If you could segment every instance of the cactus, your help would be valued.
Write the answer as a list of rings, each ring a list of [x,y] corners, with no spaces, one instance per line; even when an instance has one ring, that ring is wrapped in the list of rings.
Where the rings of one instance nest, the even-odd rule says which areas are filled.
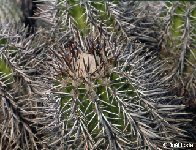
[[[95,2],[76,3],[73,7],[79,8],[81,17],[72,15],[68,9],[73,9],[68,2],[62,3],[62,14],[59,22],[64,36],[56,39],[66,40],[63,46],[52,51],[53,57],[58,64],[57,70],[60,74],[56,87],[56,94],[61,94],[61,112],[64,123],[63,129],[64,133],[64,143],[65,149],[74,149],[78,148],[83,149],[147,149],[145,148],[153,149],[162,148],[163,142],[178,141],[183,137],[184,131],[179,129],[180,125],[178,118],[180,114],[179,110],[183,109],[180,100],[167,95],[169,82],[166,77],[162,79],[165,70],[162,70],[163,64],[158,58],[157,53],[159,50],[159,40],[161,40],[160,29],[158,18],[153,18],[153,11],[149,12],[141,12],[142,3],[136,2],[118,4],[110,2],[107,3],[99,2],[99,5],[106,5],[108,18],[113,18],[110,21],[102,20],[102,15]],[[84,23],[86,27],[95,29],[83,31]],[[85,12],[85,8],[91,8],[92,12]],[[61,138],[50,145],[61,142]],[[167,115],[174,111],[176,115]],[[114,27],[111,30],[110,26]]]
[[[195,20],[196,14],[196,3],[194,2],[177,2],[169,3],[169,2],[166,4],[168,12],[164,17],[167,18],[165,21],[164,42],[163,43],[164,47],[161,52],[162,56],[163,59],[167,59],[168,63],[170,66],[170,72],[173,72],[174,78],[176,81],[175,86],[176,84],[175,90],[178,91],[178,95],[181,96],[185,96],[186,99],[185,102],[189,106],[194,108],[196,106],[195,103],[196,92],[195,89],[196,85],[195,84],[196,79],[195,78],[195,63],[196,59],[195,54],[196,56],[195,47],[195,26],[196,18]],[[176,59],[171,59],[174,58]]]
[[[171,80],[170,76],[166,76],[164,61],[159,58],[159,53],[161,49],[162,35],[164,28],[161,23],[164,10],[163,3],[149,3],[129,1],[78,1],[60,0],[57,4],[58,9],[53,28],[37,30],[37,33],[26,38],[23,27],[14,30],[18,30],[13,32],[11,27],[0,32],[4,33],[3,40],[7,41],[3,45],[0,52],[2,60],[0,66],[2,76],[0,76],[0,89],[1,111],[4,117],[3,122],[0,122],[0,149],[112,149],[163,149],[163,142],[184,142],[188,134],[186,128],[187,125],[191,119],[183,110],[184,108],[181,99],[170,93]],[[9,84],[4,80],[11,71]],[[1,68],[5,68],[7,66],[7,70]]]
[[[160,51],[161,59],[165,60],[167,65],[167,72],[169,72],[172,77],[173,83],[171,87],[171,92],[182,98],[188,112],[195,112],[196,104],[196,93],[195,89],[196,85],[195,72],[195,63],[196,59],[195,54],[195,36],[196,8],[196,2],[169,2],[165,3],[165,7],[167,11],[164,11],[163,16],[164,20],[163,23],[165,27],[163,31],[163,37],[162,50]],[[194,136],[196,132],[195,128],[196,124],[194,119],[187,127],[188,132],[192,135],[193,138],[189,140],[195,141],[195,136]]]

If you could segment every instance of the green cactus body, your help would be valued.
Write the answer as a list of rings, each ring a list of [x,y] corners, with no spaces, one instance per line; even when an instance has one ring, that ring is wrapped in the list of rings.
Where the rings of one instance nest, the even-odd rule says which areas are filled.
[[[176,82],[174,85],[176,86],[175,89],[180,96],[185,96],[185,100],[187,104],[188,107],[190,105],[187,103],[192,103],[194,104],[190,107],[195,107],[195,89],[194,91],[195,83],[195,64],[196,60],[195,53],[196,55],[195,41],[196,43],[195,36],[195,23],[196,19],[195,18],[196,6],[195,2],[175,2],[168,5],[167,5],[169,9],[167,10],[170,10],[168,16],[168,24],[166,25],[166,29],[165,33],[166,37],[164,39],[166,42],[167,47],[168,51],[165,49],[163,49],[172,55],[168,56],[163,56],[163,59],[167,59],[167,61],[171,64],[171,68],[170,69],[174,76],[175,73],[175,78]]]

